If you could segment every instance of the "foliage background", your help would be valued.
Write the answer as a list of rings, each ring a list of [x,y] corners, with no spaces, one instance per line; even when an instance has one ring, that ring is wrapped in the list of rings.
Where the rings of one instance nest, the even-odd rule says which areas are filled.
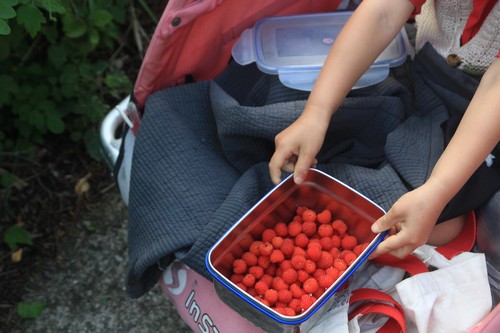
[[[27,313],[25,309],[43,308],[43,304],[18,304],[23,292],[27,273],[43,265],[57,264],[59,245],[62,239],[79,232],[92,230],[93,225],[75,225],[81,213],[90,210],[103,195],[115,187],[109,168],[101,159],[98,130],[100,123],[108,111],[130,93],[151,35],[168,1],[135,0],[0,0],[0,301],[0,331]]]

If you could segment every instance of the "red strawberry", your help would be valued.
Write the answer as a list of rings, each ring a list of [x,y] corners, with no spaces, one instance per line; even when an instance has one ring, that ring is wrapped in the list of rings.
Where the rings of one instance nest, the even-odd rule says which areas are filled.
[[[356,245],[354,249],[353,248],[353,253],[354,253],[358,256],[367,248],[369,244],[367,243],[364,243]]]
[[[300,296],[296,298],[295,297],[288,303],[289,307],[294,310],[294,315],[301,312],[302,308],[301,310],[300,300]]]
[[[275,236],[271,241],[271,243],[275,249],[280,249],[281,245],[282,245],[284,240],[283,238],[279,236]]]
[[[295,247],[293,240],[287,238],[283,240],[283,243],[280,248],[283,253],[286,257],[290,257],[293,254]]]
[[[298,276],[297,272],[296,270],[292,268],[287,268],[289,269],[284,270],[282,276],[283,280],[288,284],[292,284],[297,280]]]
[[[260,280],[255,283],[255,288],[258,294],[262,296],[264,295],[267,290],[269,290],[269,286],[264,281]]]
[[[242,259],[237,259],[233,261],[233,272],[236,274],[243,274],[245,273],[247,269],[247,265],[245,261]]]
[[[296,314],[294,309],[290,307],[287,307],[283,308],[283,314],[286,316],[295,316]]]
[[[301,206],[297,207],[297,208],[295,213],[299,216],[303,216],[302,215],[306,210],[308,210],[308,207],[304,206]]]
[[[258,258],[258,266],[262,267],[264,269],[269,268],[271,263],[269,257],[260,255]]]
[[[295,238],[295,244],[296,246],[301,248],[305,248],[309,242],[309,240],[308,236],[304,233],[299,233]]]
[[[329,267],[331,268],[326,269],[326,274],[330,276],[331,276],[334,282],[335,281],[339,278],[340,274],[340,272],[337,268],[333,267]]]
[[[282,251],[280,250],[275,250],[277,249],[273,250],[270,256],[270,261],[273,263],[279,263],[286,259]]]
[[[283,278],[279,277],[274,277],[273,279],[272,288],[278,291],[286,289],[288,289],[289,286],[288,285],[284,280]]]
[[[253,287],[255,283],[256,279],[254,275],[250,274],[246,274],[243,279],[242,282],[245,286],[249,287]]]
[[[314,222],[316,221],[316,217],[317,215],[315,211],[311,209],[306,209],[301,215],[303,221],[306,222]]]
[[[330,253],[326,251],[322,251],[321,253],[321,257],[317,262],[317,267],[320,268],[325,269],[332,266],[334,261],[333,257]]]
[[[288,235],[294,237],[298,235],[298,234],[302,232],[302,223],[295,221],[293,221],[288,224]]]
[[[333,235],[331,238],[333,247],[339,248],[341,245],[341,238],[337,235]]]
[[[274,230],[277,236],[282,237],[286,237],[288,234],[288,229],[287,225],[283,222],[279,222],[275,225]]]
[[[300,305],[303,311],[305,311],[310,307],[313,305],[316,300],[316,298],[307,294],[305,294],[301,296],[301,305]]]
[[[249,251],[258,256],[260,255],[260,246],[264,245],[262,241],[253,241],[251,245],[250,246]]]
[[[323,274],[318,278],[318,282],[319,286],[323,288],[327,288],[331,286],[335,281],[331,275],[327,274]]]
[[[317,219],[320,224],[327,224],[331,222],[331,220],[332,216],[330,211],[325,209],[326,210],[324,210],[318,214],[317,215]]]
[[[348,252],[350,253],[346,253],[343,259],[346,262],[347,266],[353,265],[352,264],[357,258],[356,254],[352,253],[354,252]]]
[[[304,269],[307,273],[312,274],[313,274],[316,269],[317,266],[315,262],[309,259],[307,259],[305,265]]]
[[[304,222],[302,225],[302,231],[304,234],[308,236],[312,236],[316,234],[317,230],[317,226],[315,222],[313,221],[304,221]]]
[[[347,230],[347,226],[345,222],[343,220],[339,219],[338,219],[332,222],[332,228],[338,232],[341,235],[345,234]]]
[[[290,291],[287,289],[283,289],[279,291],[278,292],[278,300],[283,303],[286,304],[287,304],[291,301],[293,297],[291,291]]]
[[[258,279],[261,279],[263,277],[264,273],[264,269],[260,266],[253,266],[248,269],[248,272],[253,275]]]
[[[267,256],[267,257],[271,255],[271,254],[274,249],[273,245],[269,242],[265,242],[259,247],[260,253],[263,256]]]
[[[298,279],[298,280],[300,283],[304,283],[310,276],[310,274],[308,273],[303,269],[297,271]]]
[[[258,260],[257,256],[253,253],[249,251],[244,253],[243,254],[241,259],[243,259],[248,267],[254,266],[256,265]]]
[[[268,242],[270,243],[272,239],[276,236],[276,232],[272,229],[265,229],[262,234],[262,241],[264,242]]]
[[[332,226],[329,224],[320,224],[318,228],[318,235],[321,237],[330,237],[332,236],[334,231]]]
[[[309,294],[313,294],[318,288],[319,287],[318,282],[315,278],[311,277],[312,278],[308,278],[305,282],[304,280],[303,287],[302,285],[304,291]]]
[[[278,291],[274,289],[269,289],[265,291],[264,298],[266,300],[272,305],[273,304],[275,304],[278,299]]]
[[[347,265],[343,259],[338,258],[334,260],[333,266],[339,270],[340,271],[345,271],[345,270],[347,267]]]
[[[357,244],[357,239],[355,236],[349,235],[347,235],[343,237],[341,243],[343,249],[348,250],[353,250]]]
[[[296,255],[292,257],[291,262],[293,267],[298,270],[302,269],[305,267],[306,259],[304,256],[298,255]]]
[[[294,298],[300,298],[304,292],[301,288],[297,283],[294,283],[290,285],[289,290],[291,291]]]

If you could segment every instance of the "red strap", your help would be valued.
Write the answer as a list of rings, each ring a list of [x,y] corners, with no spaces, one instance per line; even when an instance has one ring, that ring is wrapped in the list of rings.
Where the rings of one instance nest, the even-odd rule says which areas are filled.
[[[390,319],[376,332],[383,333],[406,332],[406,325],[404,311],[400,304],[393,298],[389,295],[381,291],[368,288],[362,288],[353,291],[350,300],[350,304],[358,302],[367,301],[350,312],[348,318],[350,320],[359,314],[363,315],[373,313],[381,314],[386,316]]]
[[[369,300],[370,301],[385,302],[393,304],[399,312],[404,312],[402,307],[393,297],[382,291],[370,288],[361,288],[353,291],[350,298],[350,305],[357,302]]]
[[[457,237],[445,245],[436,247],[436,251],[441,254],[449,260],[455,256],[463,252],[468,252],[473,248],[476,238],[476,220],[474,211],[470,211],[467,215],[465,224],[460,233]]]
[[[393,267],[402,269],[409,273],[412,276],[416,275],[420,273],[428,272],[428,269],[424,262],[412,254],[402,259],[400,259],[388,253],[385,253],[373,259],[372,261],[379,264]]]

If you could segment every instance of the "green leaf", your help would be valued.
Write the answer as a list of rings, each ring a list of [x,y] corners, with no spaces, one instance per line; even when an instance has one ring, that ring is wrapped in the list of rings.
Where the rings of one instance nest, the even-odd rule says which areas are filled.
[[[111,22],[113,18],[111,14],[111,13],[106,10],[102,9],[98,9],[91,12],[89,18],[92,25],[98,28],[105,28],[106,25]]]
[[[8,104],[10,99],[11,95],[17,92],[18,90],[18,86],[16,82],[12,76],[6,75],[0,75],[0,87],[2,87],[2,89],[0,89],[0,107],[1,107]]]
[[[40,0],[36,2],[39,6],[45,9],[50,13],[66,14],[66,11],[64,7],[59,0]]]
[[[10,27],[4,19],[0,19],[0,35],[9,35],[11,31]]]
[[[11,48],[9,36],[2,36],[0,32],[0,62],[9,58],[11,52]],[[4,21],[0,19],[0,23],[2,21]],[[1,27],[0,29],[1,31]]]
[[[6,172],[0,172],[0,186],[4,188],[9,188],[14,182],[14,176],[9,172],[4,171]]]
[[[43,130],[44,128],[45,119],[42,112],[41,111],[36,109],[33,109],[26,115],[28,124],[29,124],[33,127],[38,129],[39,130]]]
[[[52,133],[56,134],[60,134],[64,131],[65,127],[65,125],[62,119],[58,113],[54,110],[51,112],[47,112],[46,115],[46,123],[48,128]]]
[[[40,9],[34,5],[30,4],[26,4],[18,7],[17,12],[17,22],[21,25],[23,25],[32,38],[36,36],[41,29],[42,24],[46,23],[46,19]]]
[[[2,0],[1,2],[0,0],[0,18],[3,19],[8,19],[12,18],[16,16],[16,12],[11,5]]]
[[[51,45],[48,50],[48,57],[51,62],[57,67],[61,66],[67,61],[68,55],[67,49],[63,46],[57,45]]]
[[[94,159],[98,161],[101,160],[102,157],[100,149],[100,144],[99,137],[98,133],[94,130],[87,130],[84,135],[84,141],[86,149],[89,155]]]
[[[83,36],[87,31],[87,25],[81,20],[72,16],[68,15],[64,15],[63,18],[63,29],[66,35],[70,38],[77,38]]]
[[[17,313],[21,318],[28,319],[35,319],[39,317],[44,309],[46,305],[44,303],[38,302],[23,302],[18,304]]]
[[[8,246],[12,250],[16,249],[19,244],[32,245],[32,240],[31,236],[25,228],[15,225],[8,227],[5,232],[4,237],[4,241]]]
[[[99,33],[96,29],[92,28],[90,29],[89,30],[89,40],[92,47],[94,48],[98,46],[100,39]]]

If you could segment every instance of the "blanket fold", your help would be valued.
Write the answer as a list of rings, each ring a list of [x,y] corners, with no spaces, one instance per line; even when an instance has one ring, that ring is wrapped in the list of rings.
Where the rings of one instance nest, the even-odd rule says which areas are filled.
[[[176,257],[205,277],[210,278],[205,266],[205,256],[211,246],[263,196],[273,188],[269,175],[268,163],[274,151],[274,136],[300,116],[309,93],[285,88],[276,76],[263,74],[253,66],[240,66],[233,63],[215,80],[187,84],[158,91],[148,98],[135,145],[132,164],[129,201],[129,262],[126,279],[128,293],[133,298],[140,297],[156,284],[161,274],[158,263],[167,264]],[[416,110],[411,102],[414,93],[393,76],[377,86],[352,92],[332,118],[324,145],[318,156],[318,168],[339,179],[387,209],[403,194],[424,182],[443,149],[443,132],[440,126],[449,116],[437,97],[431,98]]]

